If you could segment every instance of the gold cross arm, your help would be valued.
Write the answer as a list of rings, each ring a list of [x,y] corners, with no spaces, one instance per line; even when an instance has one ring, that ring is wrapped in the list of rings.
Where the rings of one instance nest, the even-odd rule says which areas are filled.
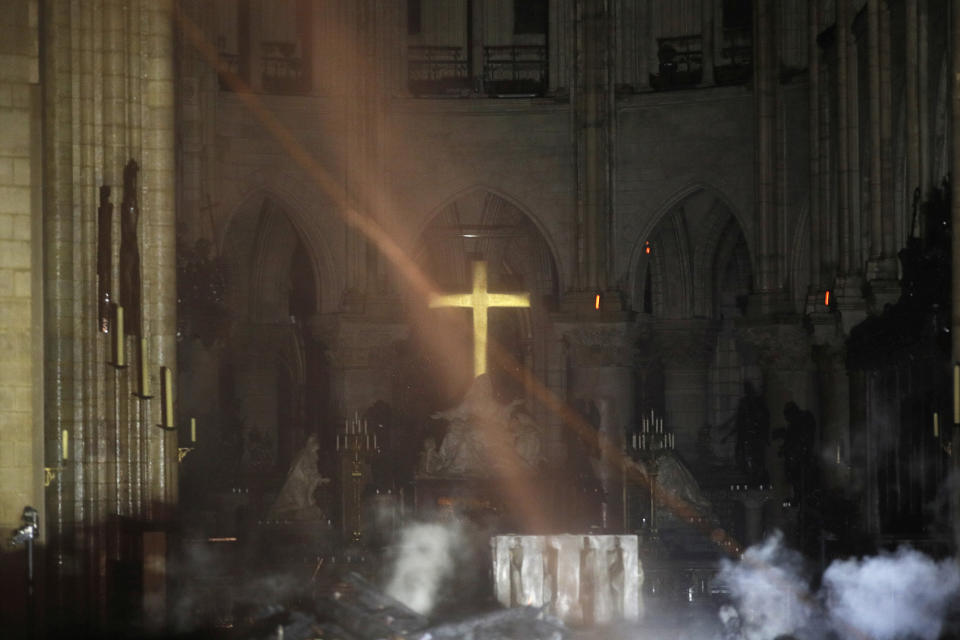
[[[429,303],[430,308],[447,307],[468,307],[473,309],[474,359],[475,377],[487,372],[488,308],[493,307],[506,307],[525,308],[530,307],[529,293],[490,293],[487,288],[487,265],[485,261],[474,261],[472,268],[473,274],[472,292],[432,296]]]

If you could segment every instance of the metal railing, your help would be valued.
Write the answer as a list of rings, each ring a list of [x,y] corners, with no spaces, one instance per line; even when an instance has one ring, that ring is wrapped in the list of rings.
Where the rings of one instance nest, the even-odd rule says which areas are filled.
[[[262,68],[261,78],[263,91],[270,93],[283,93],[290,94],[303,93],[306,88],[303,63],[301,57],[296,56],[296,44],[288,42],[262,42],[261,46],[262,54],[261,60]]]
[[[227,91],[234,90],[234,86],[227,78],[231,76],[235,78],[240,77],[240,54],[220,51],[219,56],[220,67],[218,70],[218,80],[220,89]]]
[[[471,86],[468,60],[463,47],[453,46],[413,45],[408,48],[408,89],[415,95],[459,95],[470,91]]]
[[[691,35],[687,36],[657,38],[659,64],[658,73],[651,75],[650,81],[652,86],[657,89],[664,89],[696,86],[702,81],[703,73],[703,40],[701,35]]]
[[[753,54],[752,27],[727,28],[723,30],[720,55],[715,66],[715,80],[718,85],[739,84],[750,80],[752,73]]]
[[[483,70],[484,90],[488,95],[503,96],[532,96],[544,94],[547,89],[548,67],[547,48],[542,45],[503,45],[503,46],[484,46],[484,65]]]

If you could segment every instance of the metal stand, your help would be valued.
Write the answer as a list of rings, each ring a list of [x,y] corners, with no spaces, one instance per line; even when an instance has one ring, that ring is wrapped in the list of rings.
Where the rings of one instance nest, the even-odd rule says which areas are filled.
[[[30,637],[34,637],[35,591],[35,551],[34,540],[39,536],[39,518],[37,510],[30,505],[23,509],[22,520],[24,524],[13,532],[10,541],[11,546],[25,545],[27,557],[26,583],[27,609],[27,629]]]

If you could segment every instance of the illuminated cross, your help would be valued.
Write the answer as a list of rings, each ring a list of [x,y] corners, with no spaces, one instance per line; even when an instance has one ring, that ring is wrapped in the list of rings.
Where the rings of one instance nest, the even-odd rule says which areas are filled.
[[[530,307],[529,293],[488,293],[487,265],[486,261],[474,261],[472,269],[473,275],[472,292],[459,294],[437,295],[432,297],[429,304],[430,308],[447,307],[468,307],[473,309],[474,357],[475,377],[485,373],[487,368],[488,307]]]

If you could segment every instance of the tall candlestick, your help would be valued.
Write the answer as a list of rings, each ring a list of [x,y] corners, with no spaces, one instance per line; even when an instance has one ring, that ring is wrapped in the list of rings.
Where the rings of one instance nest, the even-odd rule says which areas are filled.
[[[140,397],[145,398],[151,397],[150,392],[150,385],[147,338],[141,338],[140,343]]]
[[[190,437],[191,443],[196,443],[196,418],[191,417],[190,422]]]
[[[66,461],[69,457],[69,433],[67,429],[63,429],[61,434],[62,454],[62,460]]]
[[[174,393],[172,377],[172,370],[168,367],[162,367],[162,375],[161,394],[163,399],[162,412],[163,426],[169,428],[174,427]]]
[[[933,434],[935,438],[939,438],[939,419],[938,412],[933,412]]]
[[[955,363],[954,368],[953,382],[954,384],[953,394],[954,406],[954,413],[953,420],[955,425],[960,424],[960,363]]]
[[[126,366],[125,357],[125,348],[124,312],[122,305],[115,305],[115,312],[114,335],[113,347],[114,351],[113,355],[114,365],[119,368]]]

